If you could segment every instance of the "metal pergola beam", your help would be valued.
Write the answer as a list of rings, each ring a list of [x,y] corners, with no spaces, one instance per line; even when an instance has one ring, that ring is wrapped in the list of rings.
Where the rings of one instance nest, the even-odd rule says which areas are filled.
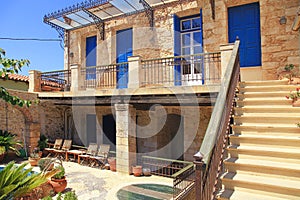
[[[148,18],[150,27],[154,27],[154,12],[152,7],[144,0],[139,0],[139,4],[140,2],[143,6],[145,10],[147,17]]]
[[[91,17],[94,21],[94,23],[98,29],[100,33],[100,39],[103,40],[104,40],[105,36],[104,35],[105,25],[103,20],[94,14],[88,11],[87,9],[83,8],[82,9],[83,11]]]

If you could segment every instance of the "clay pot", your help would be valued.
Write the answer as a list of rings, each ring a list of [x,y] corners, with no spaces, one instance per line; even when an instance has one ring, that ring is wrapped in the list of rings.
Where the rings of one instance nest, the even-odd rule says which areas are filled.
[[[134,176],[141,176],[142,174],[142,166],[133,166],[132,168],[132,172]]]
[[[116,170],[116,159],[114,158],[108,158],[108,162],[110,167],[110,170],[115,172]]]
[[[52,186],[55,192],[58,193],[64,191],[67,185],[67,181],[64,176],[62,179],[57,179],[51,178],[51,180],[49,182]]]
[[[300,99],[298,99],[294,101],[292,105],[294,106],[292,107],[300,107]]]
[[[31,166],[38,166],[38,161],[41,159],[39,158],[33,158],[29,157],[28,160]]]

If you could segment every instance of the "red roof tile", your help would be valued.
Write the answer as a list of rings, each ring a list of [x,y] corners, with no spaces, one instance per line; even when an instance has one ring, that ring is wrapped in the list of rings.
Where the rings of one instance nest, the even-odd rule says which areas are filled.
[[[20,81],[25,82],[29,82],[29,77],[24,75],[14,74],[9,74],[8,77],[9,80]],[[4,78],[4,76],[3,74],[1,78]]]

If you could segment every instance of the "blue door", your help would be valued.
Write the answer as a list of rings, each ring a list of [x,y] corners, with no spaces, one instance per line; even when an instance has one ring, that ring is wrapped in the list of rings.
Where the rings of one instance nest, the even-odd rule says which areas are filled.
[[[240,67],[257,66],[261,66],[261,56],[260,21],[260,17],[259,2],[250,4],[239,6],[228,8],[228,20],[229,42],[231,43],[235,41],[238,36],[240,40]]]
[[[86,40],[86,67],[94,67],[96,66],[97,50],[97,37],[95,36],[91,36],[93,37],[87,37]],[[92,79],[96,79],[96,68],[87,68],[86,73],[86,79],[88,80]]]
[[[131,56],[132,56],[132,49],[133,37],[132,30],[131,28],[129,29],[117,31],[116,41],[117,47],[116,46],[117,59],[117,63],[121,63],[128,62],[128,57]],[[128,78],[128,64],[124,64],[126,65],[118,65],[117,70],[117,88],[127,88]]]

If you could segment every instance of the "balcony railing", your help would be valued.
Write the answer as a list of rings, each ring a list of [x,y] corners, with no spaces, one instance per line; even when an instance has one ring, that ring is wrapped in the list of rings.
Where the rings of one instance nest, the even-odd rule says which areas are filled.
[[[216,53],[209,53],[189,55],[172,57],[153,59],[145,60],[142,61],[142,75],[143,73],[141,84],[143,86],[168,85],[176,85],[174,86],[183,85],[207,85],[220,83],[221,77],[221,56],[220,52]]]
[[[171,177],[175,180],[173,180],[173,199],[182,199],[190,190],[194,188],[195,174],[194,164],[192,162],[191,164],[182,169],[176,173]]]
[[[71,81],[71,71],[69,70],[61,70],[57,71],[47,72],[41,73],[41,77],[42,85],[43,85],[42,90],[47,91],[67,91],[70,89]]]
[[[104,89],[109,88],[123,88],[127,87],[128,77],[128,62],[123,62],[125,63],[119,63],[107,65],[97,66],[82,68],[81,71],[81,76],[83,77],[84,81],[84,88],[100,88]]]

